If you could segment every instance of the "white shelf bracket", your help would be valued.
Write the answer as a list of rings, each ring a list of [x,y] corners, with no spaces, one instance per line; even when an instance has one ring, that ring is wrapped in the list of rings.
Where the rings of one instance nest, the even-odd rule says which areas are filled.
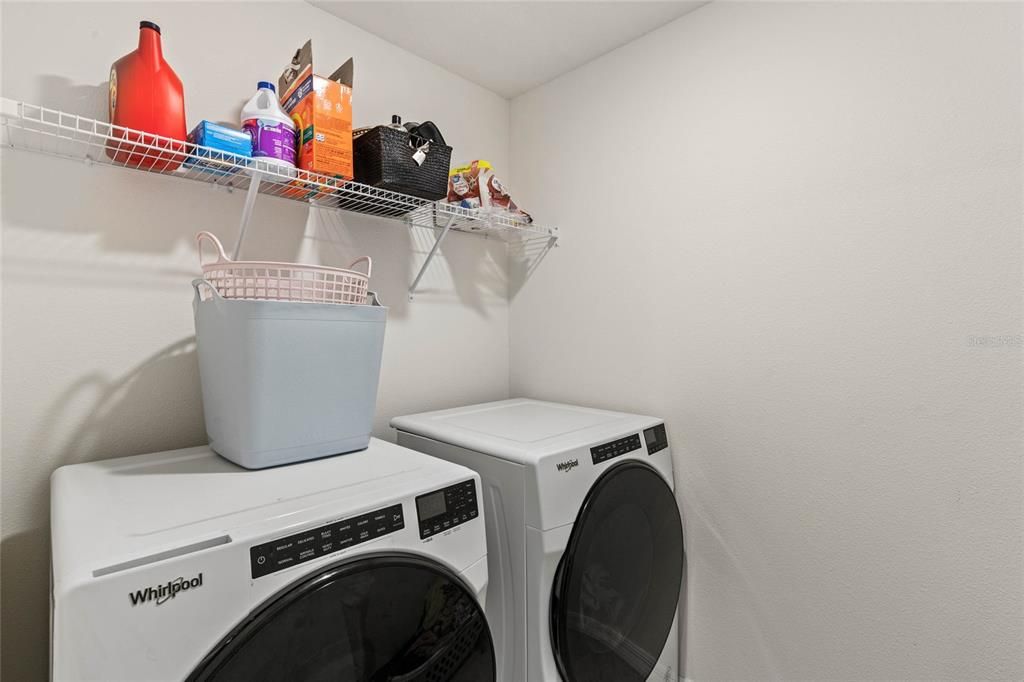
[[[238,236],[233,249],[232,260],[239,260],[240,251],[244,238],[253,210],[256,198],[258,194],[262,176],[260,172],[256,170],[252,170],[250,183],[247,192],[244,204]]]
[[[413,300],[416,289],[430,263],[436,254],[442,242],[449,232],[451,227],[455,220],[455,215],[452,215],[439,235],[415,278],[409,288],[409,301]]]

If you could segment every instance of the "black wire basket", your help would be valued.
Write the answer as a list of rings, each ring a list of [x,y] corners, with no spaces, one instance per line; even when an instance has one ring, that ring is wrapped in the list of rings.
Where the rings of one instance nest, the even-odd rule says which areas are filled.
[[[439,200],[447,195],[449,171],[452,147],[430,141],[428,147],[422,147],[427,141],[404,131],[384,126],[377,126],[354,138],[353,145],[355,180],[364,184],[429,200]],[[422,164],[417,164],[414,155],[421,147],[426,154]]]

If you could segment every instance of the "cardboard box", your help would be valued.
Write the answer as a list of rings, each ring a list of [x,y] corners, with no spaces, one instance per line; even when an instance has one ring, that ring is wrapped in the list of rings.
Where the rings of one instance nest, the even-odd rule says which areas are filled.
[[[314,70],[311,41],[307,41],[295,54],[290,64],[280,76],[278,90],[282,107],[296,123],[298,131],[298,150],[297,167],[304,170],[347,179],[353,178],[352,125],[352,90],[354,65],[351,58],[327,78],[317,75]]]

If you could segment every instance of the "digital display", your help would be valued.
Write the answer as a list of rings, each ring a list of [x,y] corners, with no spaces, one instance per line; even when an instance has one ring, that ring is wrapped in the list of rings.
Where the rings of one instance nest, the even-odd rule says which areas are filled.
[[[443,489],[417,496],[416,501],[420,538],[425,541],[438,534],[446,534],[449,530],[479,517],[476,495],[476,485],[474,479],[447,486]]]
[[[653,454],[668,447],[667,435],[664,423],[657,426],[644,430],[644,438],[647,445],[649,454]]]
[[[419,518],[423,519],[427,519],[444,514],[447,510],[444,491],[438,491],[436,493],[419,497],[416,501]]]

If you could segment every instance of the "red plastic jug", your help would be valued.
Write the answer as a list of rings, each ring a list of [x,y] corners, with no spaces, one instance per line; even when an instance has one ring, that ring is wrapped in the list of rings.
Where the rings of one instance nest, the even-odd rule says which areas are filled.
[[[113,128],[107,144],[107,155],[116,162],[161,171],[172,171],[184,161],[184,143],[187,135],[182,84],[179,78],[163,58],[160,28],[152,22],[141,21],[138,48],[115,62],[110,70],[109,93],[110,122],[115,126],[133,129],[129,131]],[[143,135],[134,131],[141,131],[153,135]]]

